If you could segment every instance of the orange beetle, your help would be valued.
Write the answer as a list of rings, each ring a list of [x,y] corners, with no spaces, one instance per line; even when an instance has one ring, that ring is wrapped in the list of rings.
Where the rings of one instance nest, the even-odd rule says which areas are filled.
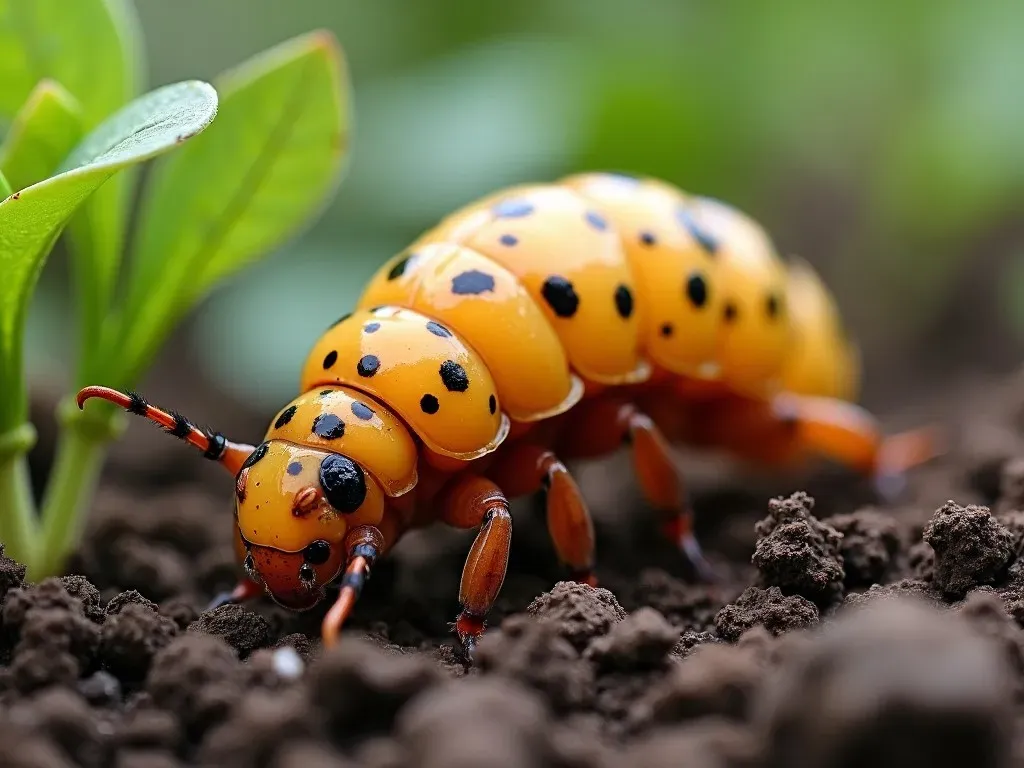
[[[180,415],[153,407],[137,395],[91,386],[79,392],[79,404],[98,396],[153,420],[225,466],[235,477],[236,550],[247,577],[213,604],[253,597],[262,591],[286,607],[303,611],[322,601],[329,586],[341,587],[323,625],[324,642],[333,644],[376,560],[409,529],[440,520],[457,527],[479,529],[463,570],[455,632],[461,647],[470,654],[505,576],[512,525],[507,498],[545,491],[548,527],[557,553],[576,579],[593,584],[594,542],[590,511],[562,460],[604,455],[628,443],[641,489],[662,516],[665,531],[700,576],[709,572],[694,536],[688,498],[669,451],[669,439],[722,448],[753,461],[788,465],[821,453],[879,480],[890,480],[939,452],[937,436],[927,429],[884,439],[871,416],[853,404],[859,382],[859,360],[825,287],[806,263],[783,263],[761,226],[723,203],[688,195],[664,182],[612,174],[581,174],[554,184],[523,185],[495,193],[448,217],[379,269],[351,314],[338,321],[314,345],[301,372],[300,394],[276,416],[262,443],[253,448],[200,430]]]

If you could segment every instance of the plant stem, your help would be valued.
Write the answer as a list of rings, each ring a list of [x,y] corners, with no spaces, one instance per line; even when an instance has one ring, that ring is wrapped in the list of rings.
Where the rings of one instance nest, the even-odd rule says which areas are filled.
[[[36,513],[32,495],[26,455],[22,453],[8,455],[0,458],[0,540],[3,544],[6,555],[24,564],[34,561],[37,529]]]
[[[58,417],[63,427],[59,438],[55,463],[49,479],[42,509],[42,529],[35,558],[29,565],[29,577],[35,580],[59,574],[65,566],[68,557],[78,545],[104,462],[107,445],[117,432],[116,414],[108,410],[98,413],[99,408],[86,414],[79,411],[73,402],[63,402],[58,410]]]

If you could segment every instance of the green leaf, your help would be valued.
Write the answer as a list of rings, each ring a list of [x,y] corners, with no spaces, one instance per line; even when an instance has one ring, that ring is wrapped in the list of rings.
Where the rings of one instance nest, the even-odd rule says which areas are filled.
[[[64,226],[81,203],[117,171],[169,150],[203,130],[216,116],[217,94],[209,84],[192,81],[164,87],[135,100],[87,136],[62,165],[60,174],[13,194],[0,204],[0,273],[5,277],[0,283],[0,390],[5,394],[0,400],[0,431],[24,418],[25,401],[24,384],[21,379],[22,357],[22,336],[29,299],[46,257]]]
[[[217,81],[221,104],[217,123],[195,142],[159,165],[144,198],[119,343],[107,353],[119,361],[117,381],[129,386],[147,364],[175,321],[219,280],[274,249],[305,224],[321,208],[339,178],[347,148],[349,113],[348,81],[339,48],[330,33],[316,32],[287,42],[250,60]]]
[[[53,172],[81,138],[83,132],[81,108],[76,99],[59,84],[50,80],[43,80],[35,88],[18,114],[0,149],[0,167],[14,188],[21,189],[45,179]]]

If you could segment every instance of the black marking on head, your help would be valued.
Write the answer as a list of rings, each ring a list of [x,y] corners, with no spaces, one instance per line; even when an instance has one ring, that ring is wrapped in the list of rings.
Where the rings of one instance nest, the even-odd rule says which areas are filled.
[[[328,397],[332,394],[333,394],[334,390],[322,390],[318,395],[318,397],[322,399]]]
[[[735,322],[738,316],[738,309],[735,303],[731,301],[728,301],[723,308],[723,318],[725,322],[730,323]]]
[[[366,324],[363,328],[363,331],[368,334],[375,333],[381,327],[379,322],[374,321]]]
[[[291,405],[281,412],[274,424],[274,429],[280,429],[289,423],[297,411],[297,406]]]
[[[654,246],[657,241],[656,236],[652,232],[648,231],[644,231],[640,233],[639,238],[640,242],[646,246]]]
[[[316,565],[320,565],[326,562],[330,558],[331,552],[331,547],[328,541],[320,539],[312,542],[303,550],[303,557],[306,562]]]
[[[615,291],[614,298],[616,308],[618,313],[623,319],[627,319],[631,316],[633,309],[633,297],[628,285],[620,284]]]
[[[203,454],[205,458],[212,460],[218,460],[222,457],[225,450],[227,441],[224,435],[218,432],[205,432],[209,443],[207,450]]]
[[[387,275],[387,280],[392,281],[403,275],[407,270],[410,264],[410,261],[415,258],[415,254],[411,254],[399,260],[389,271]]]
[[[242,466],[240,471],[245,469],[251,467],[264,458],[269,450],[269,446],[267,442],[263,442],[255,448],[255,449],[246,459]]]
[[[420,401],[421,410],[425,413],[431,415],[437,413],[439,409],[439,402],[437,398],[430,394],[424,394]]]
[[[347,313],[343,315],[330,326],[330,328],[333,328],[345,321],[351,317],[351,313]]]
[[[337,351],[333,350],[328,352],[323,361],[323,368],[326,370],[332,367],[335,363],[337,359],[338,355]]]
[[[129,412],[140,416],[144,416],[147,414],[148,404],[144,398],[139,394],[133,391],[129,391],[128,394],[130,401],[126,409]]]
[[[298,574],[300,581],[305,584],[310,584],[315,582],[316,575],[313,567],[309,563],[304,563],[299,567]]]
[[[694,217],[692,211],[685,207],[678,207],[676,213],[677,219],[690,235],[701,247],[704,251],[710,255],[716,255],[719,247],[719,242],[713,235],[701,226],[698,223]]]
[[[468,376],[463,366],[456,362],[451,360],[446,360],[441,365],[439,369],[439,374],[444,385],[447,390],[453,392],[465,392],[469,386],[469,381]]]
[[[427,330],[431,333],[439,337],[444,338],[451,337],[452,333],[445,327],[434,321],[429,321],[426,325]]]
[[[371,377],[378,371],[380,364],[379,357],[372,355],[365,355],[357,362],[357,373],[362,377]]]
[[[491,210],[494,215],[500,218],[517,218],[524,217],[530,214],[534,211],[534,207],[529,201],[521,199],[508,199],[500,202],[493,206]]]
[[[320,467],[320,483],[326,499],[331,506],[342,514],[350,514],[359,509],[366,497],[366,484],[363,470],[349,458],[336,454],[329,454],[323,458]]]
[[[341,438],[344,434],[345,428],[344,422],[336,414],[330,413],[322,413],[315,418],[312,427],[312,432],[322,438],[329,440]]]
[[[773,292],[768,295],[766,302],[766,311],[767,315],[770,320],[775,320],[780,316],[782,309],[782,304],[781,300],[777,294]]]
[[[298,461],[291,461],[287,466],[286,470],[288,474],[292,476],[296,476],[301,473],[302,469],[302,464]]]
[[[358,401],[353,401],[351,404],[351,411],[358,419],[366,421],[372,419],[375,412],[368,406]]]
[[[696,308],[700,308],[704,307],[708,299],[708,287],[705,278],[700,271],[691,273],[687,280],[685,288],[687,298]]]
[[[459,274],[452,279],[452,293],[459,295],[477,295],[486,292],[493,292],[495,285],[494,277],[478,270],[469,270]]]
[[[495,395],[491,394],[488,401],[489,411],[491,415],[495,414],[497,407],[497,403]]]
[[[188,420],[181,414],[175,411],[170,411],[170,414],[174,420],[173,426],[167,428],[167,432],[172,435],[181,439],[185,439],[190,434],[194,428]]]
[[[565,278],[554,274],[546,280],[542,287],[542,296],[558,317],[569,318],[576,314],[579,304],[579,299],[571,282]]]
[[[665,322],[667,323],[662,324],[659,330],[662,337],[671,337],[674,331],[672,323]]]
[[[605,231],[607,228],[607,222],[604,217],[595,211],[588,211],[585,216],[587,222],[594,228],[600,231]]]
[[[518,239],[515,235],[509,234],[504,234],[498,239],[501,244],[509,247],[514,246],[518,243]]]

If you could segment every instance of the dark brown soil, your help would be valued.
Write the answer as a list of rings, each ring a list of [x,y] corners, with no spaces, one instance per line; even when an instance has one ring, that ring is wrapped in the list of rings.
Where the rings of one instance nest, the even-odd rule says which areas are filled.
[[[27,586],[18,563],[0,559],[0,766],[154,767],[187,765],[316,768],[323,766],[651,767],[988,766],[1024,765],[1024,525],[1024,373],[965,396],[960,390],[944,416],[955,429],[951,455],[913,474],[905,500],[893,508],[878,507],[865,484],[828,471],[801,480],[723,473],[711,462],[680,458],[693,480],[700,535],[723,580],[712,587],[687,584],[679,556],[660,540],[621,457],[578,471],[582,487],[593,502],[598,533],[600,590],[563,581],[535,501],[517,504],[512,567],[474,667],[467,672],[457,661],[448,636],[468,535],[440,529],[413,535],[378,566],[338,649],[322,654],[317,636],[322,609],[298,616],[263,603],[199,612],[214,594],[230,587],[237,575],[230,545],[230,483],[178,444],[136,424],[114,453],[72,576]],[[191,386],[192,402],[174,403],[195,418],[221,417],[220,429],[244,437],[262,432],[264,418],[228,408]],[[149,392],[155,402],[171,402],[167,385]],[[34,468],[44,474],[45,450]]]

